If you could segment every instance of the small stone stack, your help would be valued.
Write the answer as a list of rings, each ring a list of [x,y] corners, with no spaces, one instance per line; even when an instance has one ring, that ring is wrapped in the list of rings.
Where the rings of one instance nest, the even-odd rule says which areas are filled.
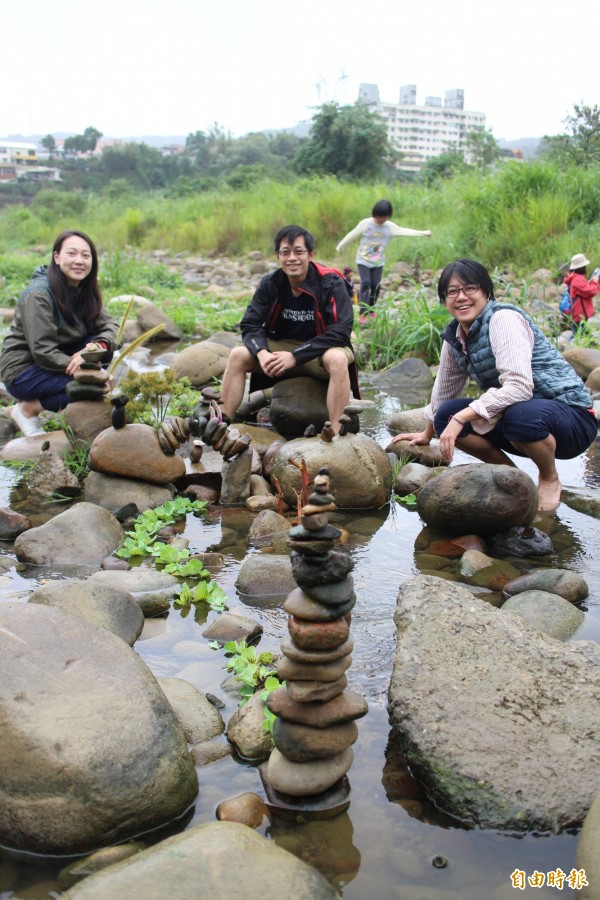
[[[101,361],[107,354],[106,348],[96,343],[90,343],[80,353],[83,361],[73,374],[73,380],[66,385],[66,391],[73,400],[102,400],[106,394],[104,390],[110,376],[108,371],[102,367]]]
[[[365,715],[368,709],[367,703],[360,695],[347,690],[346,670],[350,667],[353,644],[349,637],[350,612],[356,602],[353,581],[349,574],[355,564],[349,555],[333,547],[342,532],[328,523],[328,516],[336,507],[330,491],[329,471],[323,467],[314,479],[314,491],[302,510],[301,523],[289,530],[289,541],[294,578],[299,586],[288,595],[283,607],[289,615],[288,625],[290,637],[280,645],[284,656],[277,662],[277,673],[287,685],[268,695],[267,706],[277,717],[273,729],[275,748],[261,772],[269,806],[279,813],[321,818],[336,815],[349,807],[349,785],[346,775],[353,761],[352,745],[359,736],[355,720]]]

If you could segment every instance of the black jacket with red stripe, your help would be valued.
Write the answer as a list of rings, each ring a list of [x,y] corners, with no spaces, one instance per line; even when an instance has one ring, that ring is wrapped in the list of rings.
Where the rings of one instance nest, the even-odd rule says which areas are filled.
[[[321,355],[329,348],[345,346],[351,348],[351,337],[354,315],[353,308],[342,276],[338,271],[311,260],[306,278],[300,285],[300,292],[313,299],[315,307],[315,335],[301,344],[293,352],[299,366]],[[296,341],[292,323],[284,332],[277,327],[289,288],[289,280],[281,268],[263,277],[241,321],[241,333],[245,345],[254,357],[262,349],[268,349],[268,338]],[[351,385],[354,396],[359,397],[356,368],[353,363],[350,368]]]

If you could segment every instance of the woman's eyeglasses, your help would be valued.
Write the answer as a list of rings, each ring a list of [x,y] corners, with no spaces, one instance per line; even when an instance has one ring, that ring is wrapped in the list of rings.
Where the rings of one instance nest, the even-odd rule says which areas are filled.
[[[450,287],[445,293],[445,299],[453,300],[457,298],[462,291],[466,296],[473,296],[480,288],[480,286],[471,284],[459,287]]]

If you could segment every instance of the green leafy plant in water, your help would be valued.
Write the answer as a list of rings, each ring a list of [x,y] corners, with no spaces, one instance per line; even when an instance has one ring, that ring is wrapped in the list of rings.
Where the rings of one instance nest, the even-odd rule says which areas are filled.
[[[409,509],[414,509],[417,505],[417,498],[414,493],[410,493],[403,496],[394,495],[394,499],[401,504],[405,506]]]
[[[152,536],[141,530],[133,532],[135,533],[128,533],[121,546],[116,552],[117,557],[126,559],[151,555],[154,539]]]
[[[205,512],[207,505],[206,501],[192,501],[188,498],[178,497],[158,507],[146,510],[134,520],[134,530],[128,532],[120,548],[116,551],[116,555],[122,558],[127,558],[152,555],[156,537],[161,528],[171,524],[191,513]],[[177,557],[176,561],[169,559],[164,565],[177,565],[179,560],[185,557]]]
[[[158,541],[153,544],[151,555],[155,558],[155,565],[166,566],[178,565],[183,560],[187,560],[191,552],[187,548],[181,549],[173,545]]]
[[[164,566],[164,571],[177,577],[185,577],[210,579],[210,572],[204,566],[201,560],[192,557],[185,562],[170,563]]]
[[[285,681],[281,683],[276,675],[272,674],[265,679],[262,692],[260,696],[264,703],[263,712],[263,730],[269,732],[273,738],[273,727],[277,716],[270,710],[266,704],[269,694],[278,689],[285,686]]]
[[[221,612],[227,609],[227,594],[215,582],[209,581],[201,581],[192,588],[186,582],[182,583],[176,591],[177,595],[174,602],[176,606],[183,607],[204,602],[208,604],[210,608],[218,612]]]
[[[250,698],[257,688],[264,686],[266,679],[270,676],[274,676],[275,672],[271,667],[273,661],[273,655],[268,651],[258,652],[256,646],[248,645],[243,639],[241,642],[231,641],[225,643],[223,649],[230,657],[227,662],[227,670],[233,672],[237,680],[241,682],[240,690],[242,697],[239,705],[243,706]]]

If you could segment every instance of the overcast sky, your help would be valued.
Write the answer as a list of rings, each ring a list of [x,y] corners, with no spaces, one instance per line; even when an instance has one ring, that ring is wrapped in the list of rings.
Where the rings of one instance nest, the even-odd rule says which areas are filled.
[[[235,136],[262,129],[289,127],[311,118],[317,105],[327,100],[354,103],[360,81],[378,84],[382,101],[397,102],[400,84],[416,83],[418,104],[451,88],[464,88],[466,109],[486,113],[486,125],[498,140],[561,133],[574,103],[600,103],[600,67],[597,50],[597,4],[591,0],[577,0],[569,5],[521,0],[410,0],[369,0],[276,2],[272,0],[110,0],[75,3],[64,0],[31,0],[2,5],[3,90],[0,105],[0,135],[80,132],[92,125],[106,136],[181,135],[208,128],[216,121]]]

